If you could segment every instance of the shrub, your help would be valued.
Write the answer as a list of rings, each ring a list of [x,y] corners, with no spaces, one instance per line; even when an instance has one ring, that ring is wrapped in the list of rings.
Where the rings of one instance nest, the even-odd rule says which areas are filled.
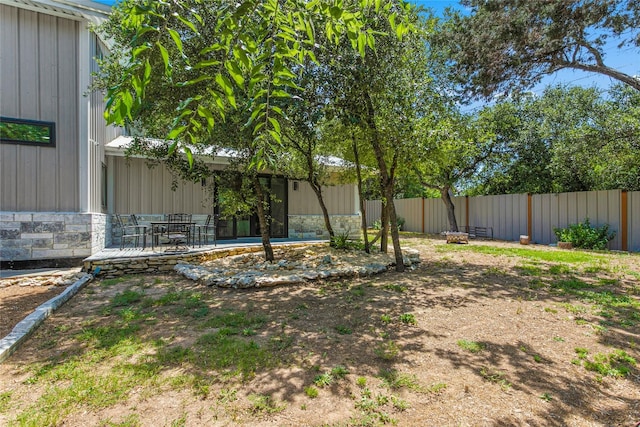
[[[588,249],[606,249],[607,243],[615,237],[615,232],[610,232],[608,223],[600,227],[592,227],[587,217],[583,223],[572,224],[565,228],[554,228],[553,230],[559,241],[567,242],[571,242],[574,247]]]
[[[396,218],[398,229],[398,231],[401,231],[406,222],[405,218],[399,216]],[[382,228],[382,224],[380,219],[378,219],[373,222],[372,228],[376,230],[380,230]]]

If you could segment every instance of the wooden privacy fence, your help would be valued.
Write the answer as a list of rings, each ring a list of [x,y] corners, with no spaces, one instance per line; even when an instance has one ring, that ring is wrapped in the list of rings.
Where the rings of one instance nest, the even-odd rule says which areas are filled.
[[[523,194],[465,197],[453,197],[458,227],[465,226],[493,227],[493,237],[500,240],[517,241],[520,235],[529,235],[532,242],[543,244],[556,243],[556,238],[552,228],[582,222],[588,217],[593,226],[609,225],[611,231],[616,231],[616,236],[609,244],[609,249],[640,252],[640,191],[607,190],[600,191],[542,194]],[[449,230],[449,224],[445,207],[441,199],[395,199],[397,214],[405,219],[404,230],[431,234]],[[368,225],[381,218],[381,201],[366,201]]]

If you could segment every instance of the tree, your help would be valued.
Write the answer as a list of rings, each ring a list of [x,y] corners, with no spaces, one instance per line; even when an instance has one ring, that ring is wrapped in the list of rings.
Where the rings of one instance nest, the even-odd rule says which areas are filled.
[[[355,3],[346,3],[330,1],[280,0],[213,1],[179,0],[164,2],[145,0],[127,0],[118,4],[108,23],[103,27],[107,37],[113,39],[115,54],[105,68],[107,74],[101,81],[108,83],[106,113],[109,122],[124,125],[139,120],[148,123],[157,119],[161,125],[150,125],[157,130],[157,136],[172,141],[168,154],[172,154],[180,145],[189,163],[193,163],[193,147],[216,145],[210,136],[215,126],[243,101],[242,110],[248,112],[248,120],[242,125],[251,132],[251,147],[246,152],[250,157],[246,167],[250,170],[260,171],[272,165],[273,154],[282,144],[281,127],[283,112],[278,100],[291,99],[287,88],[297,88],[296,75],[307,59],[316,60],[310,47],[315,45],[314,25],[323,25],[327,39],[336,44],[347,39],[346,47],[362,56],[375,43],[373,31],[365,27],[362,18],[363,14],[373,14],[390,22],[394,34],[401,37],[406,30],[402,17],[388,11],[388,2],[365,0]],[[267,260],[273,258],[265,245]]]
[[[640,2],[630,0],[462,0],[463,5],[471,8],[471,14],[466,16],[458,12],[451,13],[440,34],[439,42],[449,50],[453,74],[469,93],[488,97],[495,93],[510,93],[514,90],[531,87],[545,75],[567,68],[603,74],[640,91],[640,80],[606,64],[606,54],[605,45],[607,41],[618,42],[618,49],[640,49]]]
[[[477,178],[478,185],[471,192],[477,194],[538,193],[615,189],[619,188],[633,190],[640,188],[640,92],[621,84],[614,86],[607,94],[594,88],[556,86],[547,88],[541,97],[528,96],[518,99],[507,99],[491,107],[487,107],[480,113],[503,147],[502,154],[486,165]]]
[[[483,122],[455,112],[451,112],[449,117],[438,117],[435,123],[430,119],[426,118],[422,120],[416,134],[416,146],[411,163],[420,181],[425,187],[437,190],[446,207],[451,231],[458,231],[455,209],[451,196],[458,184],[476,174],[479,168],[490,160],[500,147],[499,142],[484,130],[485,126]]]

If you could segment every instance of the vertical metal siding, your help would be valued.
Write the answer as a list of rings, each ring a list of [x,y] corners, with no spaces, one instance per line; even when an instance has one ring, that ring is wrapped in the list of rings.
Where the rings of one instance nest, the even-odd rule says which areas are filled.
[[[114,213],[128,214],[132,213],[139,214],[161,214],[183,212],[195,214],[208,214],[212,212],[212,201],[207,188],[202,186],[200,182],[196,183],[188,182],[180,182],[176,191],[171,190],[172,177],[170,171],[163,166],[159,166],[149,169],[143,159],[130,159],[128,163],[124,157],[115,157],[113,162],[114,166]]]
[[[4,116],[56,122],[56,148],[7,144],[0,144],[0,169],[2,173],[0,208],[7,211],[77,211],[79,202],[77,169],[78,156],[77,115],[78,111],[77,90],[77,49],[78,23],[67,19],[54,17],[0,4],[0,72],[2,76],[0,90],[0,114]]]
[[[293,190],[294,180],[289,180],[288,185],[288,213],[294,215],[318,215],[322,214],[319,202],[315,193],[306,181],[298,181],[298,190]],[[353,184],[346,184],[344,185],[330,185],[322,187],[323,200],[330,214],[341,215],[348,215],[356,213],[357,209],[354,195],[355,189]]]

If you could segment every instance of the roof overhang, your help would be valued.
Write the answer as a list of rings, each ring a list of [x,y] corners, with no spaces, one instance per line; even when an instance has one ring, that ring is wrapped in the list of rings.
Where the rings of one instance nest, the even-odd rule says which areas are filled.
[[[19,8],[49,15],[80,21],[86,21],[98,24],[106,19],[111,11],[111,6],[88,0],[78,0],[74,1],[60,0],[0,0],[0,4],[12,6]]]

